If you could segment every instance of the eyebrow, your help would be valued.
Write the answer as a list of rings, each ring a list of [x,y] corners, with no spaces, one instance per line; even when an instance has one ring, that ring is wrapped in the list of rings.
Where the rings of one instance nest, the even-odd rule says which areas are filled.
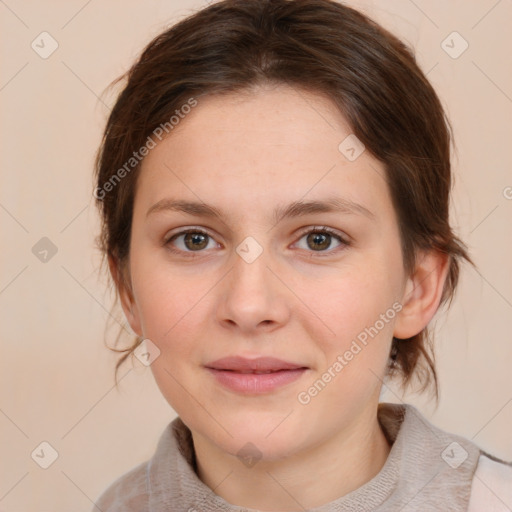
[[[309,201],[295,201],[286,206],[274,208],[273,216],[274,222],[277,223],[285,219],[293,218],[303,216],[310,214],[334,212],[344,214],[357,214],[366,216],[371,220],[375,220],[375,214],[362,205],[345,198],[335,197],[331,197],[323,200]],[[167,211],[174,211],[181,212],[196,216],[224,219],[228,217],[216,208],[201,202],[166,199],[162,199],[149,208],[146,214],[146,218],[150,215],[158,212]]]

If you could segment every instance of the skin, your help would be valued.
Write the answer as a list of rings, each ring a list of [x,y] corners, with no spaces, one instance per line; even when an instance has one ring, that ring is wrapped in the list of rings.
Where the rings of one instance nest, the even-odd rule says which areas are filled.
[[[123,309],[134,332],[156,344],[162,353],[150,366],[161,392],[192,432],[200,479],[230,504],[270,511],[294,511],[326,504],[365,484],[381,470],[390,450],[377,419],[377,406],[393,335],[405,339],[423,330],[437,310],[448,268],[446,257],[435,252],[420,253],[415,271],[409,276],[404,273],[397,219],[385,181],[383,165],[366,150],[352,163],[337,148],[352,130],[328,98],[280,85],[242,93],[199,98],[198,106],[144,159],[136,189],[129,261],[124,275],[113,259],[109,264],[119,291]],[[242,395],[222,387],[203,365],[229,355],[277,357],[310,368],[300,379],[264,395]],[[397,300],[403,308],[306,406],[298,402],[297,395],[308,388],[345,352],[359,333],[376,322]],[[358,213],[314,213],[274,222],[273,209],[297,201],[323,200],[334,195],[361,204],[373,213],[373,219]],[[221,219],[168,210],[145,215],[154,204],[165,198],[204,202],[224,213]],[[308,240],[308,228],[329,227],[351,243],[347,245],[327,236],[327,249]],[[182,236],[165,244],[166,240],[186,228],[200,228],[211,236],[198,250]],[[264,251],[250,264],[237,254],[236,247],[250,235]],[[256,447],[262,458],[251,468],[242,463],[236,453],[249,441]]]

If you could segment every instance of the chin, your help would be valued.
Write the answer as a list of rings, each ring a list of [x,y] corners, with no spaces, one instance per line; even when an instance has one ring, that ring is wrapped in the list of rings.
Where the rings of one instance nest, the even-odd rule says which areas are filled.
[[[287,419],[285,414],[265,414],[257,411],[253,414],[243,414],[224,422],[223,425],[233,437],[229,436],[223,429],[220,438],[216,436],[212,440],[225,451],[238,457],[251,456],[260,458],[269,461],[280,459],[288,456],[300,446],[306,443],[307,439],[311,440],[311,434],[302,420],[298,423],[298,417],[293,418],[294,412]]]

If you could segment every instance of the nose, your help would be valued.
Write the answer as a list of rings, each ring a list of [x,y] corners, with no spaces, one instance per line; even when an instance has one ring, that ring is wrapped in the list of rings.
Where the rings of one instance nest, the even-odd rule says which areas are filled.
[[[223,281],[223,287],[217,310],[218,320],[225,327],[245,334],[268,333],[286,324],[290,317],[291,293],[277,276],[277,272],[264,251],[255,261],[248,262],[234,251],[233,258],[233,268]]]

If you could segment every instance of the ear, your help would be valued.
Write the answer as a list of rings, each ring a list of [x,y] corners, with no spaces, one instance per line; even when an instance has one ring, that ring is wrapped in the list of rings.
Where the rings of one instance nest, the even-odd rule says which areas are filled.
[[[121,304],[126,317],[132,329],[138,336],[142,336],[142,330],[137,305],[133,297],[132,289],[128,271],[128,277],[124,275],[118,263],[118,260],[112,256],[108,256],[108,262],[110,271],[119,295]],[[129,260],[126,261],[129,268]]]
[[[435,250],[419,253],[415,269],[412,275],[408,277],[401,302],[403,307],[397,316],[393,336],[399,339],[406,339],[416,335],[426,327],[438,309],[449,268],[450,256]]]

